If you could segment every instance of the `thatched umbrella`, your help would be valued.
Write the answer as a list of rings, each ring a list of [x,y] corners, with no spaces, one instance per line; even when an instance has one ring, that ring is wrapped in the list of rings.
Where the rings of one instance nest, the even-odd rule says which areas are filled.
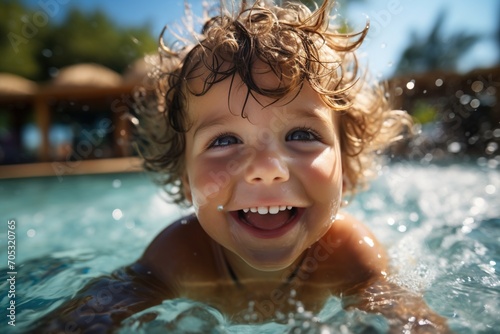
[[[34,82],[19,76],[13,74],[7,73],[0,73],[0,101],[11,101],[27,99],[32,99],[37,92],[38,88],[37,84]]]
[[[110,69],[101,65],[92,63],[83,63],[62,68],[54,79],[45,84],[41,89],[37,97],[36,109],[38,124],[41,130],[42,136],[42,146],[40,158],[45,161],[49,160],[49,147],[48,136],[51,119],[51,114],[50,101],[59,101],[63,100],[72,101],[93,101],[108,108],[112,111],[112,115],[115,137],[119,136],[120,132],[124,127],[123,112],[120,110],[113,110],[113,102],[119,102],[120,96],[129,91],[129,88],[124,86],[121,75]]]

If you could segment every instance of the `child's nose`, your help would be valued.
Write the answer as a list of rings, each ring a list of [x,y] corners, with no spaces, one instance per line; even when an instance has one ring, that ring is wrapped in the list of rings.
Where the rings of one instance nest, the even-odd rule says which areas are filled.
[[[245,178],[248,183],[255,184],[271,184],[277,182],[286,182],[289,178],[289,171],[286,163],[283,158],[276,152],[267,149],[261,152],[257,152],[253,159],[249,163],[245,172]]]

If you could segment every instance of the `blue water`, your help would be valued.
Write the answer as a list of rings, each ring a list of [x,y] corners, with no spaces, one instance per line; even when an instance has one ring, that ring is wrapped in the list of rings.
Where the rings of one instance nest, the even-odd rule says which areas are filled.
[[[454,164],[443,166],[400,163],[380,169],[380,176],[367,191],[354,198],[346,209],[368,225],[387,248],[396,271],[390,279],[406,288],[423,294],[428,304],[448,320],[450,326],[456,333],[496,333],[500,328],[500,177],[498,164]],[[155,235],[174,219],[187,213],[163,201],[162,195],[145,174],[127,174],[38,178],[0,181],[0,208],[2,223],[0,230],[1,250],[0,289],[7,292],[7,220],[14,219],[16,226],[16,328],[9,326],[5,314],[1,316],[0,331],[22,332],[33,321],[54,309],[92,278],[109,272],[136,259]],[[248,325],[231,324],[218,311],[200,303],[182,299],[167,301],[133,316],[125,321],[120,333],[150,333],[155,331],[221,333],[384,333],[388,325],[383,317],[358,311],[344,311],[338,299],[331,297],[320,314],[312,314],[300,308],[283,322]],[[4,292],[1,297],[2,312],[6,313],[7,296]]]

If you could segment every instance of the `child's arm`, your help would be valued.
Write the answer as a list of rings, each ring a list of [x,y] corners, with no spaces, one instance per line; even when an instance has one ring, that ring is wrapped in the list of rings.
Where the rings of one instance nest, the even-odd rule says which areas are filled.
[[[392,333],[400,333],[408,331],[410,333],[449,333],[446,320],[431,310],[420,295],[411,292],[393,283],[389,282],[387,278],[388,266],[384,249],[365,226],[347,214],[344,218],[343,227],[351,230],[348,242],[346,246],[347,252],[350,256],[351,272],[367,272],[371,274],[364,275],[365,281],[343,291],[343,303],[345,308],[357,308],[372,313],[380,313],[388,320]],[[368,235],[368,246],[365,239]],[[378,261],[379,257],[383,260]]]
[[[94,279],[73,298],[50,313],[34,325],[32,332],[56,333],[79,332],[107,332],[119,325],[122,320],[133,314],[158,304],[170,294],[162,284],[148,273],[147,269],[136,263],[128,267],[117,270],[111,275]]]

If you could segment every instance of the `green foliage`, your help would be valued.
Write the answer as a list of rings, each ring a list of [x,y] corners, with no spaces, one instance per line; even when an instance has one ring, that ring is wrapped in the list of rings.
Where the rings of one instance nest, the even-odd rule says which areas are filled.
[[[31,78],[35,78],[40,74],[40,70],[36,60],[36,54],[40,51],[41,44],[39,40],[35,39],[30,43],[25,36],[35,34],[34,30],[29,27],[27,23],[30,18],[24,6],[14,1],[1,0],[0,3],[0,37],[0,51],[1,57],[0,68],[0,72],[10,72]],[[39,33],[43,34],[42,29],[37,28]]]
[[[35,80],[44,80],[50,78],[50,73],[55,69],[81,62],[95,62],[108,67],[118,72],[122,72],[131,63],[145,54],[154,51],[157,46],[156,38],[152,37],[149,27],[121,27],[116,24],[101,11],[85,13],[76,8],[70,9],[63,22],[57,23],[46,15],[47,20],[43,21],[39,13],[36,17],[36,11],[14,1],[6,0],[0,0],[0,35],[9,37],[0,39],[0,51],[2,58],[0,65],[0,71],[14,73]]]
[[[415,104],[412,111],[412,116],[416,119],[418,123],[423,124],[429,123],[434,121],[436,119],[438,112],[439,111],[437,107],[433,106],[433,105],[421,100],[417,100]]]
[[[430,32],[427,36],[419,36],[415,33],[412,34],[409,45],[404,51],[397,67],[397,74],[401,74],[420,73],[439,69],[453,71],[457,69],[458,62],[463,55],[474,46],[477,42],[481,40],[481,36],[463,31],[459,31],[449,36],[444,36],[442,31],[445,20],[446,14],[443,10],[438,16],[436,21]]]

